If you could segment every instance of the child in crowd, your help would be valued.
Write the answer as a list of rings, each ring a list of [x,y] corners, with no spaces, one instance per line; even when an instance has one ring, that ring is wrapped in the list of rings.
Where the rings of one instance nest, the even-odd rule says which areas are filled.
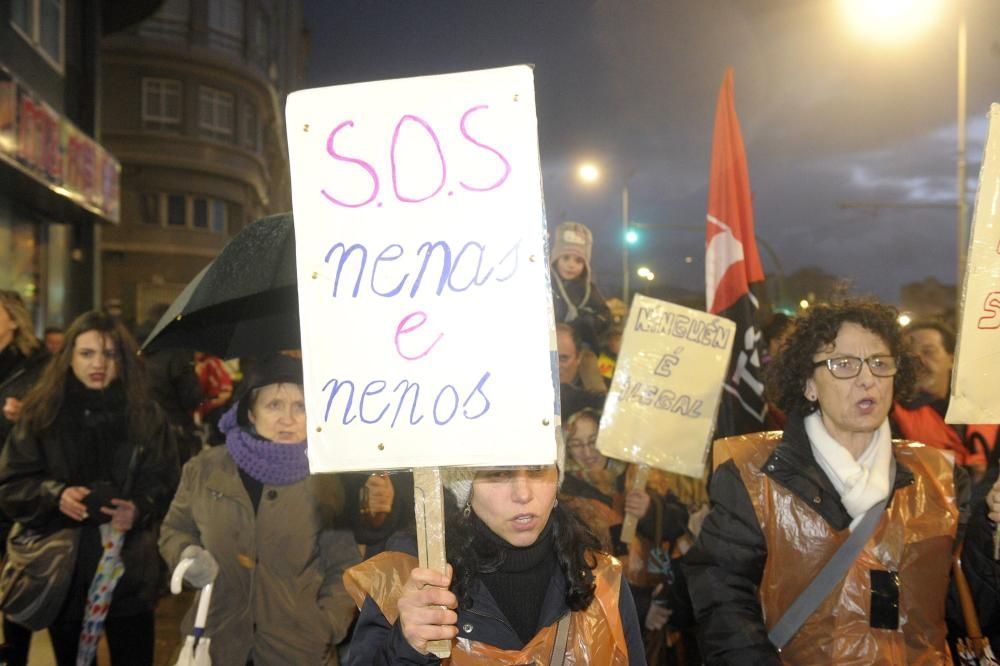
[[[576,222],[563,222],[555,230],[551,254],[551,273],[555,319],[573,326],[583,344],[580,372],[581,379],[588,390],[602,391],[607,390],[597,366],[596,351],[600,348],[599,341],[608,327],[611,319],[609,308],[592,278],[591,261],[593,239],[591,231],[583,224]]]

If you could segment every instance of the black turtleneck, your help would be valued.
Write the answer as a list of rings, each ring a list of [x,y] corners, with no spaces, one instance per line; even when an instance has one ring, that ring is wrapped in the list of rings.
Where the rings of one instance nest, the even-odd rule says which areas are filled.
[[[490,540],[503,554],[500,564],[495,571],[478,573],[480,578],[519,637],[527,644],[537,633],[540,611],[548,589],[550,580],[558,566],[551,535],[553,523],[551,519],[534,544],[524,547],[513,546],[495,534],[476,516],[475,526],[481,537]]]

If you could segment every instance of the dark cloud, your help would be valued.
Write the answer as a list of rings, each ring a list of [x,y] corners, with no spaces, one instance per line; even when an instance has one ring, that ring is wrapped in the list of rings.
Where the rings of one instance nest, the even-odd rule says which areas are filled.
[[[643,225],[644,240],[632,259],[650,264],[659,277],[689,289],[703,289],[704,221],[712,127],[718,90],[725,66],[735,67],[736,104],[746,142],[758,234],[777,254],[786,274],[811,264],[852,280],[856,288],[895,302],[902,284],[931,275],[946,283],[956,280],[955,209],[955,168],[956,14],[951,2],[932,29],[895,48],[863,42],[848,32],[834,2],[814,0],[673,1],[603,0],[442,0],[435,2],[360,0],[306,0],[306,18],[313,38],[308,83],[313,86],[467,70],[529,62],[535,67],[541,153],[548,220],[576,219],[593,227],[596,241],[595,268],[605,290],[615,294],[621,283],[621,188],[628,181],[632,218]],[[1000,88],[1000,2],[969,0],[969,196],[972,201],[985,132],[984,114]],[[574,180],[573,167],[584,156],[602,161],[607,172],[604,183],[588,190]],[[841,206],[848,201],[894,204],[876,211]],[[761,251],[766,271],[778,270],[767,251]]]

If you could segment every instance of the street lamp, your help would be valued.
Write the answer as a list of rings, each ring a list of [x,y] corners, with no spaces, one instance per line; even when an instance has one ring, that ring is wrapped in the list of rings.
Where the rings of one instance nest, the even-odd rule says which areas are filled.
[[[884,41],[897,42],[934,24],[944,4],[943,0],[840,0],[841,7],[848,21],[857,31]],[[957,244],[957,287],[961,294],[967,250],[967,238],[966,145],[967,28],[963,0],[959,0],[957,8],[958,14],[957,39],[957,152],[956,156],[957,202],[956,238]]]
[[[638,233],[629,229],[629,195],[627,177],[623,180],[622,195],[622,244],[623,300],[627,308],[629,301],[630,282],[629,265],[629,245],[638,242]],[[601,177],[601,170],[594,162],[584,162],[577,168],[577,174],[581,181],[587,184],[593,184],[599,181]]]

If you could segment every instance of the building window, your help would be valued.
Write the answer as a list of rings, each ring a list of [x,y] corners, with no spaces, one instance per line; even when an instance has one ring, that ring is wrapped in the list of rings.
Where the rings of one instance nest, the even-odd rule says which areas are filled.
[[[225,234],[228,227],[228,217],[229,207],[226,201],[200,195],[169,193],[144,193],[142,197],[142,221],[147,225],[171,228],[184,228],[208,231],[218,234]]]
[[[225,234],[227,229],[228,209],[226,202],[213,198],[210,202],[211,217],[210,218],[210,230],[215,233],[221,234]]]
[[[199,126],[207,136],[225,139],[232,137],[234,128],[233,107],[233,95],[219,90],[204,86],[199,86]]]
[[[184,41],[187,36],[190,17],[190,11],[189,0],[166,0],[155,14],[140,25],[140,35],[176,41]]]
[[[181,95],[181,85],[179,81],[167,79],[149,78],[142,78],[142,120],[144,129],[175,131],[180,131],[182,106]]]
[[[166,215],[166,222],[167,226],[187,226],[187,201],[184,195],[171,194],[166,197],[167,208]]]
[[[20,34],[59,72],[63,71],[64,17],[64,0],[11,0],[11,23]]]
[[[250,104],[242,104],[241,122],[242,126],[241,136],[242,144],[247,148],[259,153],[261,144],[260,127],[257,117],[256,109]]]
[[[255,62],[262,67],[266,68],[270,59],[270,24],[268,16],[262,12],[257,12],[254,24],[254,38],[252,44],[252,53]]]
[[[238,54],[241,54],[244,38],[244,0],[213,0],[209,5],[208,25],[209,29],[209,45]]]

